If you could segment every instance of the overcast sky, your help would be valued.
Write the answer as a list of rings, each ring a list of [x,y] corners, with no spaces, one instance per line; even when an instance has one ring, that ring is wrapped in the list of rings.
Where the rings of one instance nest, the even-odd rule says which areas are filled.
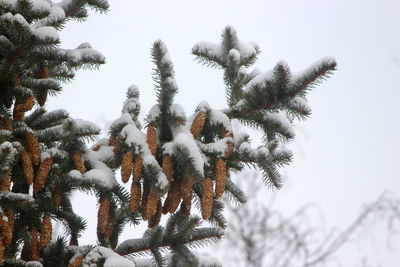
[[[373,201],[384,189],[400,195],[399,163],[400,135],[399,114],[400,84],[400,1],[343,0],[321,1],[286,0],[272,1],[231,0],[171,1],[124,1],[110,0],[111,10],[107,15],[92,14],[86,23],[70,22],[61,34],[63,48],[73,48],[86,41],[105,55],[107,63],[97,71],[79,71],[74,81],[64,87],[64,91],[60,97],[52,98],[48,106],[49,111],[61,107],[68,110],[72,116],[92,121],[103,127],[119,116],[126,90],[131,83],[139,86],[141,94],[142,118],[156,101],[151,78],[152,66],[149,53],[152,42],[158,39],[165,41],[174,63],[179,90],[176,102],[181,104],[189,115],[200,101],[207,100],[213,108],[224,108],[226,104],[221,71],[207,68],[194,62],[190,48],[198,41],[219,41],[221,31],[227,23],[235,27],[241,40],[257,42],[262,52],[255,66],[263,71],[269,70],[280,60],[285,60],[294,72],[299,71],[325,56],[334,56],[338,63],[338,69],[334,75],[311,93],[309,99],[313,112],[310,120],[296,124],[297,138],[290,146],[294,153],[294,163],[284,172],[287,177],[277,199],[277,207],[288,214],[307,202],[317,202],[324,213],[328,225],[344,226],[352,221],[364,204]],[[400,261],[393,253],[383,261],[381,253],[387,248],[376,248],[376,253],[368,258],[385,262],[385,266],[395,266],[395,261]],[[95,242],[95,232],[93,227],[85,237],[88,242]],[[96,214],[94,209],[85,213]],[[265,195],[271,194],[266,188]]]

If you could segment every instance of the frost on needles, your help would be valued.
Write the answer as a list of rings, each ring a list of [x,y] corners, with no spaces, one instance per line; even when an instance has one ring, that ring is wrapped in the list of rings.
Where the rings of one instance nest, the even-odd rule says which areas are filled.
[[[218,260],[196,253],[193,248],[217,241],[222,237],[227,224],[222,212],[224,207],[220,197],[227,196],[230,201],[243,204],[247,199],[231,176],[249,166],[260,170],[267,185],[279,188],[282,183],[279,168],[290,163],[292,155],[283,145],[296,137],[292,126],[294,119],[305,119],[312,113],[306,99],[308,92],[335,70],[336,64],[333,59],[323,59],[299,74],[293,75],[285,62],[279,62],[271,71],[261,72],[250,69],[260,53],[259,46],[239,40],[236,32],[230,25],[223,30],[220,43],[202,42],[195,45],[192,51],[199,63],[222,70],[227,98],[227,108],[212,108],[206,101],[200,101],[190,116],[173,100],[178,91],[172,61],[162,40],[154,42],[150,55],[155,66],[153,76],[156,95],[156,102],[142,123],[138,118],[140,112],[139,89],[135,86],[129,87],[120,117],[111,124],[108,137],[97,141],[88,149],[87,142],[94,139],[100,130],[97,126],[87,121],[71,118],[66,110],[47,111],[45,107],[48,97],[60,93],[63,83],[72,80],[77,69],[97,67],[105,62],[104,56],[85,43],[74,49],[59,48],[59,31],[69,19],[83,20],[88,16],[87,7],[104,13],[109,8],[105,0],[65,0],[57,3],[41,0],[0,0],[0,260],[7,266],[173,266],[222,266]],[[85,220],[74,212],[71,202],[71,193],[76,190],[94,194],[98,201],[97,245],[79,245],[79,238],[86,227]],[[232,119],[261,132],[264,136],[261,147],[252,147],[249,134],[233,131]],[[118,240],[122,230],[129,224],[136,225],[145,220],[149,225],[142,237],[133,236],[128,240]],[[55,222],[63,223],[65,236],[53,238],[52,229]],[[130,191],[125,190],[121,183],[130,184]],[[121,178],[114,175],[119,169]]]

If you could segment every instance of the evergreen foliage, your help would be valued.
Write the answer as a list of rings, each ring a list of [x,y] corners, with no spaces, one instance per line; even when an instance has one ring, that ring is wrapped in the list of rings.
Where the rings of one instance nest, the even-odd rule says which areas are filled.
[[[92,123],[71,118],[66,110],[47,111],[45,105],[48,95],[58,94],[62,88],[61,84],[72,79],[76,70],[83,68],[95,68],[105,62],[104,56],[85,43],[74,49],[61,49],[58,33],[69,19],[84,20],[88,15],[88,7],[104,13],[108,10],[107,0],[64,0],[59,3],[42,0],[0,0],[0,230],[0,259],[8,266],[115,266],[140,266],[144,262],[137,257],[149,252],[155,266],[219,266],[217,262],[206,265],[191,248],[220,240],[226,225],[221,198],[224,193],[233,201],[244,204],[247,198],[230,177],[230,172],[239,172],[247,166],[260,168],[267,184],[280,188],[282,179],[277,169],[291,162],[292,154],[281,145],[293,139],[295,134],[291,126],[294,119],[306,119],[311,113],[306,98],[308,91],[330,75],[337,65],[333,59],[324,59],[297,75],[293,75],[285,62],[279,62],[270,72],[249,71],[260,53],[258,46],[240,41],[235,30],[229,26],[223,30],[220,44],[204,42],[196,44],[192,51],[198,61],[206,65],[222,69],[226,88],[228,108],[222,110],[214,109],[206,102],[199,103],[192,116],[186,116],[182,107],[173,100],[179,89],[174,77],[174,69],[165,44],[161,41],[155,41],[150,54],[155,65],[153,76],[157,101],[147,116],[144,131],[138,119],[140,110],[139,91],[136,86],[129,87],[120,118],[114,121],[109,130],[109,138],[98,140],[90,149],[85,145],[99,133],[99,128]],[[75,189],[94,193],[98,200],[97,247],[79,246],[79,238],[87,223],[74,212],[71,203],[71,194]],[[262,132],[264,136],[262,147],[252,148],[248,134],[233,132],[231,123],[233,119]],[[118,238],[127,223],[138,224],[141,220],[148,221],[149,228],[141,238],[120,242]],[[52,240],[52,223],[57,221],[65,225],[66,237]],[[131,193],[115,180],[115,172],[120,169],[123,183],[131,182]],[[159,225],[161,216],[170,213],[165,226]],[[209,221],[209,226],[202,226],[203,221]]]

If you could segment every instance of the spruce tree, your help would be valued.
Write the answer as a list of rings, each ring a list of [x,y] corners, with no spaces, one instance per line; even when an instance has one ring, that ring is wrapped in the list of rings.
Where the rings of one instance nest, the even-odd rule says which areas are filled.
[[[204,101],[194,108],[194,113],[188,117],[180,105],[173,102],[178,90],[172,62],[163,41],[154,41],[150,55],[155,66],[153,76],[156,94],[156,102],[142,123],[138,118],[140,110],[139,91],[136,86],[129,86],[121,115],[111,125],[108,138],[97,140],[91,148],[87,146],[99,133],[99,128],[90,122],[71,118],[66,110],[46,111],[47,97],[57,95],[62,89],[61,83],[72,80],[77,69],[97,67],[105,61],[104,57],[87,43],[72,49],[60,49],[58,33],[68,20],[84,20],[88,15],[88,7],[104,13],[109,8],[106,0],[64,0],[59,3],[43,0],[0,0],[0,214],[0,259],[7,266],[145,266],[151,263],[157,266],[207,266],[191,248],[219,240],[226,225],[221,198],[225,195],[234,202],[245,203],[247,199],[230,175],[239,172],[248,166],[259,169],[266,184],[280,189],[282,182],[278,169],[290,163],[293,154],[282,145],[296,137],[291,125],[295,119],[306,119],[311,113],[306,98],[308,92],[320,82],[329,76],[336,66],[334,59],[323,59],[297,75],[292,74],[286,63],[280,62],[270,71],[261,73],[250,69],[260,53],[258,46],[239,40],[235,30],[228,25],[222,32],[220,43],[200,42],[193,47],[192,51],[199,63],[222,70],[227,98],[227,108],[215,109]],[[79,238],[86,225],[85,220],[75,213],[71,204],[71,194],[75,189],[95,194],[98,201],[97,245],[79,247]],[[251,147],[249,134],[233,132],[231,120],[236,120],[249,127],[260,131],[264,136],[261,146]],[[142,238],[119,241],[119,235],[127,224],[136,224],[146,220],[149,225]],[[52,225],[56,221],[65,226],[66,237],[52,238]],[[145,251],[151,255],[151,262],[139,259]],[[124,189],[123,183],[130,183],[130,192]],[[167,216],[165,225],[160,224],[162,215]],[[120,169],[121,178],[115,175]]]

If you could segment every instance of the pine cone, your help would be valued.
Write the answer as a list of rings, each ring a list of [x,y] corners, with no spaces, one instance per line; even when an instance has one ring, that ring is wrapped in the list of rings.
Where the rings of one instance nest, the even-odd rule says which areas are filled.
[[[21,101],[17,100],[14,106],[13,114],[13,118],[18,121],[23,121],[24,119],[24,113],[27,111],[31,110],[34,105],[34,99],[32,95],[30,95]]]
[[[26,183],[29,185],[33,183],[34,176],[34,172],[31,159],[29,156],[28,151],[27,153],[24,149],[21,153],[21,157],[23,170],[25,178]]]
[[[112,136],[110,136],[109,140],[109,144],[110,146],[114,146],[113,152],[116,154],[118,154],[121,150],[121,142],[119,138]]]
[[[127,183],[132,173],[133,163],[132,164],[133,156],[133,152],[132,150],[128,150],[123,156],[121,167],[121,179],[123,183]]]
[[[33,186],[34,192],[38,192],[41,190],[45,183],[47,179],[49,173],[51,169],[53,163],[53,159],[50,157],[48,157],[41,163],[36,175],[34,183],[34,188]]]
[[[149,192],[148,196],[147,203],[146,217],[149,218],[155,214],[157,210],[158,201],[160,200],[160,196],[157,194],[156,190],[152,187],[151,186]]]
[[[62,202],[62,190],[60,184],[57,183],[55,187],[55,189],[52,196],[53,196],[53,203],[56,208],[60,207]]]
[[[115,223],[116,225],[115,213],[114,209],[111,207],[110,206],[108,218],[108,222],[106,231],[104,235],[104,238],[107,240],[109,240],[112,235],[114,231]]]
[[[142,199],[142,216],[143,220],[147,220],[156,213],[157,207],[158,202],[160,198],[156,191],[153,187],[149,186],[151,187],[145,187]]]
[[[52,235],[52,225],[50,217],[48,215],[44,215],[43,218],[41,226],[40,238],[39,245],[39,249],[42,249],[46,247],[50,242]]]
[[[139,182],[141,178],[142,174],[143,160],[141,156],[137,154],[134,160],[133,169],[133,179],[135,182]]]
[[[162,205],[161,200],[159,200],[157,206],[156,213],[151,217],[150,218],[148,222],[148,228],[152,228],[158,225],[161,219],[162,211]]]
[[[72,159],[74,163],[75,168],[82,174],[86,172],[86,168],[85,165],[84,160],[80,153],[76,152],[73,152],[71,155]]]
[[[181,181],[176,179],[172,182],[170,189],[169,189],[167,197],[164,203],[163,210],[163,214],[170,213],[174,213],[178,207],[180,203],[182,198],[181,191]]]
[[[46,215],[43,215],[43,218],[41,227],[40,232],[39,249],[42,249],[46,247],[50,242],[52,233],[53,233],[53,228],[51,224],[50,216]]]
[[[202,111],[200,111],[196,116],[193,121],[190,130],[195,140],[196,139],[199,137],[204,125],[205,119],[206,121],[207,116],[206,112]]]
[[[38,243],[38,235],[36,229],[32,228],[30,231],[31,238],[31,242],[29,245],[29,260],[32,261],[38,261],[40,257]]]
[[[25,119],[25,113],[23,112],[16,112],[14,111],[13,115],[13,119],[16,121],[23,122]]]
[[[41,153],[38,140],[36,136],[35,136],[33,132],[27,132],[26,135],[26,144],[34,165],[38,165],[40,162]]]
[[[188,215],[189,214],[190,214],[191,205],[192,197],[192,192],[193,180],[191,177],[187,176],[185,176],[182,181],[182,185],[181,190],[183,202],[182,202],[186,209]]]
[[[71,260],[68,266],[69,267],[79,267],[81,266],[84,259],[84,256],[78,252],[79,253],[78,255],[74,255],[74,256]]]
[[[182,198],[187,198],[192,195],[192,191],[193,181],[191,177],[186,175],[182,180],[181,190]]]
[[[135,182],[133,181],[131,185],[131,189],[130,204],[130,210],[133,212],[135,212],[138,208],[140,204],[141,192],[141,188],[140,183]]]
[[[3,117],[1,118],[0,119],[0,130],[5,130],[12,131],[12,120],[7,117]]]
[[[40,106],[44,106],[45,102],[46,104],[48,93],[48,89],[43,89],[38,92],[38,103]]]
[[[202,218],[205,220],[209,218],[211,214],[213,201],[213,180],[207,177],[204,180],[203,185],[201,203],[201,208]]]
[[[2,177],[0,179],[0,191],[10,191],[11,181],[9,177],[9,174],[6,172],[4,172]]]
[[[216,161],[215,166],[216,170],[215,168],[216,178],[215,176],[216,183],[215,190],[216,198],[219,199],[221,198],[224,191],[225,191],[226,179],[226,164],[224,160],[220,158],[219,157]]]
[[[148,196],[150,191],[149,186],[144,183],[143,184],[143,192],[141,202],[141,208],[142,218],[145,222],[149,217],[148,216],[148,211],[147,213],[148,207]]]
[[[47,87],[46,89],[43,89],[38,92],[38,102],[40,106],[43,106],[45,103],[47,99],[48,91]],[[39,79],[40,78],[44,79],[49,78],[49,72],[47,67],[45,65],[39,75]]]
[[[7,222],[9,229],[3,232],[7,233],[7,238],[4,238],[3,241],[5,245],[5,246],[9,246],[11,243],[13,235],[15,219],[14,211],[10,209],[6,209],[8,210],[5,210],[5,217],[6,215],[8,220]]]
[[[163,171],[167,178],[170,183],[174,182],[173,181],[173,163],[171,157],[172,156],[166,155],[163,156],[162,167]]]
[[[108,225],[108,221],[110,205],[110,199],[107,197],[103,197],[100,199],[100,203],[98,213],[98,217],[97,232],[103,234],[107,231]]]
[[[149,124],[147,128],[147,142],[150,150],[153,155],[156,155],[157,149],[157,136],[156,129],[153,124]]]
[[[3,243],[6,247],[10,245],[12,240],[13,234],[13,228],[8,219],[6,220],[3,219],[3,216],[0,216],[1,217],[0,219],[1,233],[3,237],[2,241]]]
[[[5,247],[3,241],[4,240],[0,238],[0,263],[3,262],[4,258],[4,253]]]
[[[21,101],[17,100],[15,105],[14,108],[14,113],[17,112],[26,112],[30,110],[31,110],[35,103],[34,99],[32,95],[30,95],[28,96],[22,100]]]

